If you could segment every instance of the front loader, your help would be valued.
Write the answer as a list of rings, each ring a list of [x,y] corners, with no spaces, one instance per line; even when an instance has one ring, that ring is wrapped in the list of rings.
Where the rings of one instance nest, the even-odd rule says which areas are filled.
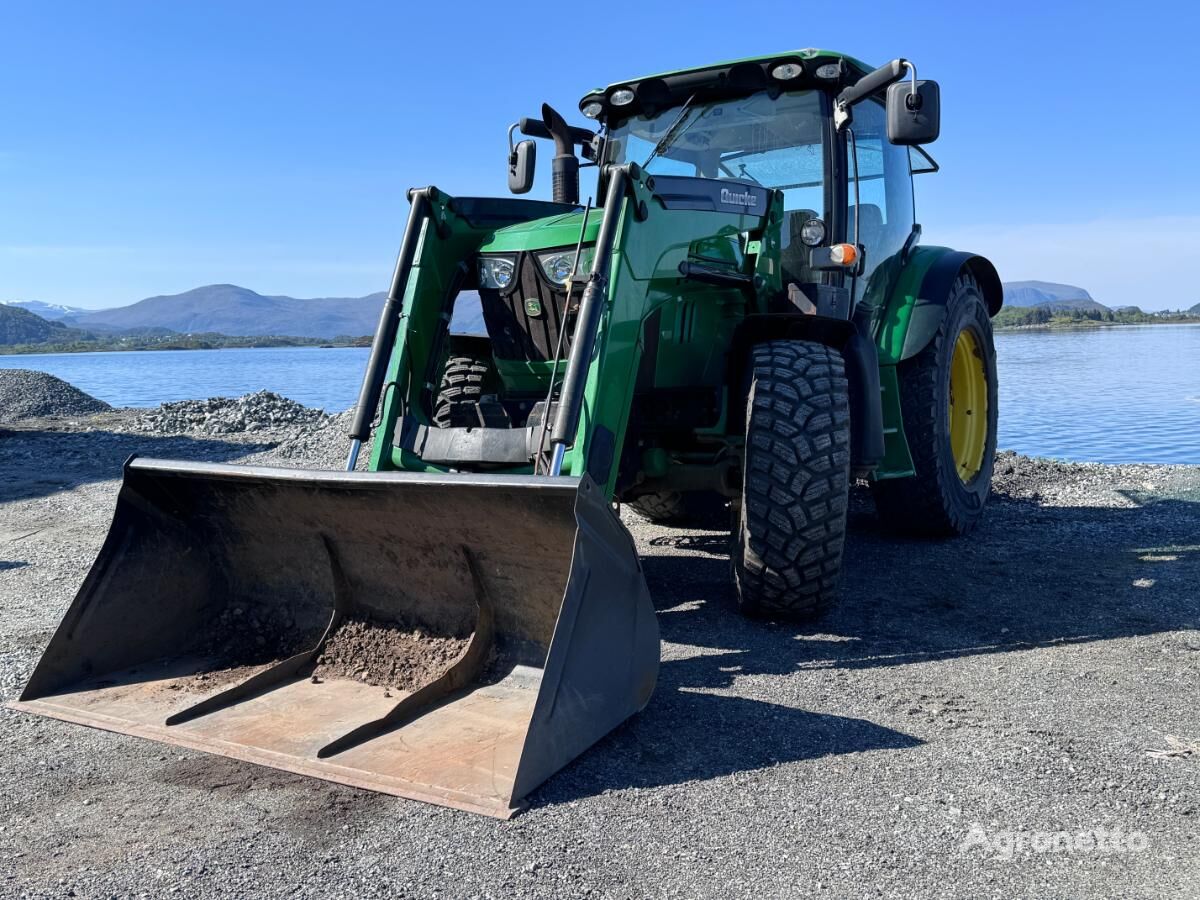
[[[537,140],[553,141],[552,200],[454,197],[432,186],[409,191],[411,211],[356,409],[346,473],[130,459],[106,543],[20,698],[17,708],[417,799],[508,817],[530,791],[649,701],[660,661],[656,618],[634,544],[616,512],[622,502],[649,518],[678,520],[705,506],[728,511],[734,594],[744,613],[776,619],[814,618],[836,601],[851,480],[867,479],[882,518],[907,533],[962,535],[978,521],[990,484],[998,403],[991,322],[1002,301],[997,271],[981,256],[918,244],[911,175],[937,167],[922,148],[939,134],[939,89],[902,59],[872,70],[844,54],[807,50],[619,82],[584,96],[579,110],[599,127],[571,126],[550,106],[509,130],[509,190],[522,195],[533,185]],[[486,334],[452,334],[453,314],[476,302]],[[580,169],[594,171],[598,204],[580,203]],[[358,454],[371,441],[365,472]]]

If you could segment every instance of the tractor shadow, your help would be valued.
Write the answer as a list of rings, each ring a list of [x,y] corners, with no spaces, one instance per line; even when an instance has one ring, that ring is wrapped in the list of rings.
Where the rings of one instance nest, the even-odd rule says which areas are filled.
[[[271,449],[276,444],[262,441],[241,441],[173,435],[167,436],[100,429],[85,432],[62,430],[21,430],[0,428],[0,503],[25,500],[50,495],[85,484],[120,478],[124,463],[131,455],[212,462],[223,462]]]
[[[794,686],[770,687],[805,669],[858,670],[1200,628],[1200,503],[1191,500],[1132,497],[1130,508],[1046,507],[1032,500],[994,495],[984,520],[974,533],[962,539],[931,541],[896,538],[878,525],[869,499],[858,493],[853,500],[840,605],[811,627],[743,618],[729,583],[728,535],[652,528],[637,539],[664,641],[664,658],[656,693],[647,707],[532,796],[534,805],[562,802],[612,789],[669,785],[830,755],[917,747],[921,740],[863,719],[817,713],[730,693],[794,695]]]
[[[714,651],[735,656],[738,674],[785,674],[811,667],[858,669],[1126,637],[1200,627],[1200,503],[1192,499],[1141,497],[1127,492],[1128,507],[1044,506],[1033,500],[994,495],[980,527],[964,538],[941,540],[902,539],[887,532],[877,522],[868,497],[854,497],[844,562],[840,604],[830,614],[807,627],[740,617],[729,579],[728,534],[658,536],[642,543],[643,565],[659,614],[663,640],[701,651],[682,660],[664,662],[664,671],[677,671],[680,687],[728,688],[727,665],[710,666]]]

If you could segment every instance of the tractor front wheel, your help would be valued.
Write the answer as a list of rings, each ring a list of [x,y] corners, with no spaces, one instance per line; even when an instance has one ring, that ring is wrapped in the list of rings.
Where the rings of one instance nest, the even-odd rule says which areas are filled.
[[[449,427],[452,423],[452,414],[455,404],[478,404],[488,383],[492,378],[492,368],[489,361],[465,356],[450,356],[445,366],[433,412],[433,422],[438,427]]]
[[[828,610],[836,601],[846,527],[850,468],[850,421],[848,387],[841,354],[825,345],[799,340],[778,340],[753,347],[747,404],[742,500],[736,521],[733,567],[740,605],[746,614],[808,620]]]
[[[899,533],[921,536],[956,536],[970,531],[980,519],[990,489],[996,443],[997,410],[997,373],[991,321],[980,288],[973,276],[964,272],[954,283],[943,320],[933,339],[918,355],[899,364],[898,371],[903,424],[915,472],[913,477],[873,481],[872,490],[878,513],[885,524]]]

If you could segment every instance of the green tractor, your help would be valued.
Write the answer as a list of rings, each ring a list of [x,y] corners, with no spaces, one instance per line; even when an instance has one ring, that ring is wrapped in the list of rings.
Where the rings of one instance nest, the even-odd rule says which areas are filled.
[[[882,519],[905,534],[961,535],[978,522],[990,487],[998,411],[991,319],[1002,303],[1000,277],[983,256],[918,244],[912,176],[938,167],[921,148],[939,135],[939,88],[902,59],[873,70],[844,54],[806,50],[624,81],[584,95],[579,109],[597,128],[574,127],[550,107],[509,129],[508,179],[512,194],[528,193],[534,180],[537,140],[553,141],[552,200],[455,197],[433,187],[410,190],[411,212],[359,399],[345,474],[131,459],[108,542],[22,696],[21,708],[419,799],[509,816],[528,792],[650,700],[660,655],[654,611],[632,540],[615,512],[621,502],[653,519],[678,520],[714,504],[729,507],[735,596],[748,615],[808,619],[836,602],[851,482],[866,479]],[[374,656],[393,637],[408,656],[385,673],[332,670],[326,660]],[[451,319],[476,293],[486,334],[454,334]],[[595,169],[597,206],[581,202],[580,169]],[[238,640],[238,615],[258,622],[253,640]],[[369,471],[357,471],[360,446],[372,437]],[[424,674],[401,685],[400,669]]]

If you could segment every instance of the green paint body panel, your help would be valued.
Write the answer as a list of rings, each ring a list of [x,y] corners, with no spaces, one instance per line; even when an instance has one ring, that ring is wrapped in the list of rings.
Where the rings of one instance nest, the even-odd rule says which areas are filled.
[[[576,245],[580,236],[580,229],[583,222],[583,213],[579,212],[511,225],[493,232],[479,248],[480,252],[487,253],[515,252],[556,248]],[[588,216],[587,228],[584,237],[584,243],[595,243],[602,216],[602,210],[592,210]]]
[[[903,416],[900,402],[898,373],[895,365],[880,365],[881,398],[883,417],[885,456],[871,477],[876,480],[910,477],[916,474],[903,426]]]

